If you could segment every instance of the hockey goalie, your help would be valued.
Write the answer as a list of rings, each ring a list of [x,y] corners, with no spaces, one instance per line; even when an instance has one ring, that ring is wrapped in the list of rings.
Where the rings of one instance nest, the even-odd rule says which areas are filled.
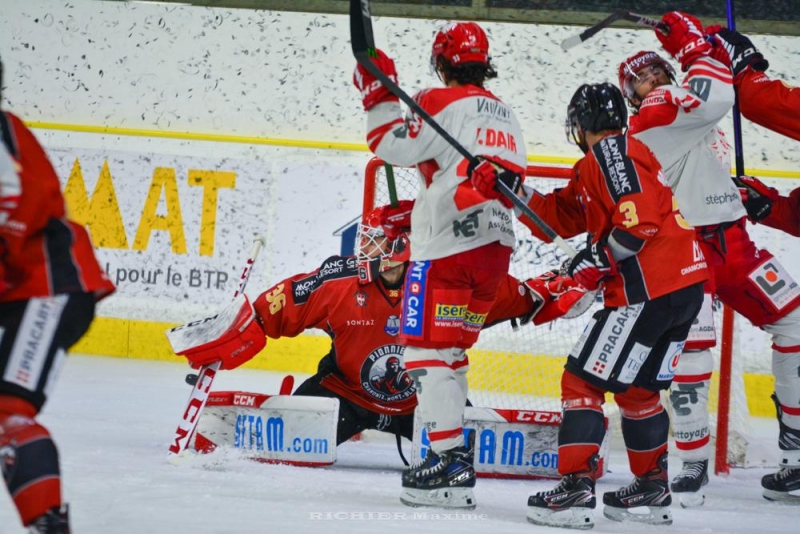
[[[173,349],[197,367],[221,360],[221,369],[235,369],[256,355],[265,346],[267,338],[293,337],[311,329],[321,330],[331,337],[331,350],[321,358],[317,372],[301,384],[290,397],[236,392],[212,393],[198,427],[194,446],[202,451],[229,444],[261,460],[320,466],[335,460],[335,446],[326,447],[327,455],[317,454],[314,443],[341,444],[365,429],[376,430],[411,440],[414,436],[415,385],[406,371],[403,359],[404,348],[398,339],[405,275],[410,255],[409,232],[411,201],[401,201],[399,207],[379,207],[366,215],[358,230],[356,257],[331,256],[318,269],[284,279],[262,293],[252,303],[243,294],[218,315],[179,326],[168,333]],[[540,325],[561,317],[574,317],[586,311],[595,298],[570,278],[549,272],[523,282],[508,275],[485,322],[490,325],[509,320]],[[511,424],[496,412],[478,411],[474,413],[494,424]],[[520,463],[515,474],[529,474],[531,467]],[[559,414],[548,419],[556,431]],[[481,428],[492,426],[485,420]],[[554,461],[551,476],[556,476]]]

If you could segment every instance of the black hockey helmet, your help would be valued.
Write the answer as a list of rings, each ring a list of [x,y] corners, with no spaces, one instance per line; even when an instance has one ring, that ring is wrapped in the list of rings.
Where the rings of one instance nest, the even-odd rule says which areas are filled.
[[[627,126],[627,107],[621,91],[615,86],[607,82],[598,84],[584,84],[577,89],[570,101],[568,107],[565,128],[568,140],[580,146],[585,153],[587,149],[583,133],[587,131],[596,132],[607,130],[625,130]]]

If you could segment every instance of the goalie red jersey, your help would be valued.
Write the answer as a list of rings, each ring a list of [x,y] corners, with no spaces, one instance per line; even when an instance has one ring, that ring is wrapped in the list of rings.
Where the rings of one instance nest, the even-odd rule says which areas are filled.
[[[332,256],[316,271],[291,277],[277,284],[260,295],[253,304],[268,338],[293,337],[310,328],[318,328],[331,336],[333,356],[338,370],[322,379],[322,385],[352,402],[369,410],[392,415],[411,414],[416,404],[415,389],[403,363],[404,347],[399,343],[402,285],[395,289],[386,288],[381,280],[365,284],[359,283],[356,258]],[[487,319],[488,324],[516,317],[530,318],[534,311],[533,299],[523,284],[510,276],[500,286],[498,298]]]
[[[618,261],[614,273],[605,281],[604,298],[606,306],[616,307],[644,302],[703,281],[707,279],[706,261],[695,239],[694,229],[681,217],[672,193],[661,173],[660,165],[650,150],[637,139],[620,135],[610,135],[594,145],[586,156],[577,163],[567,187],[547,195],[534,194],[529,203],[530,207],[563,238],[589,232],[592,243],[602,243],[604,247],[610,241],[628,251],[626,258]],[[520,218],[538,238],[549,241],[529,218]]]

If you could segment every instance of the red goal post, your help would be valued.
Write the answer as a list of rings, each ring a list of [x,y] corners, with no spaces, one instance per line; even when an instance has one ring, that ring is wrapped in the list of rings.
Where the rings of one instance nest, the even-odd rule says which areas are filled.
[[[481,339],[470,353],[471,368],[469,374],[470,398],[475,405],[517,409],[560,410],[560,376],[566,356],[585,326],[588,315],[572,320],[562,320],[539,327],[525,326],[517,332],[507,325],[498,325],[481,333]],[[732,368],[734,330],[733,311],[725,307],[715,313],[720,343],[714,351],[718,367],[713,380],[709,406],[712,419],[712,433],[715,440],[715,473],[728,473],[729,466],[743,464],[746,431],[747,401],[742,381],[732,388],[736,374]],[[554,245],[544,243],[532,237],[526,227],[516,223],[517,248],[512,258],[511,274],[523,280],[560,266],[567,257]],[[366,166],[363,194],[363,214],[369,213],[373,208],[390,203],[384,161],[373,157]],[[571,168],[561,166],[528,165],[525,183],[544,193],[563,186],[570,177]],[[415,199],[419,181],[415,169],[392,167],[397,199]],[[611,429],[618,432],[616,408],[609,395],[605,413],[612,419]],[[572,238],[569,242],[576,249],[584,248],[583,238]],[[736,438],[731,438],[731,429],[736,429]]]

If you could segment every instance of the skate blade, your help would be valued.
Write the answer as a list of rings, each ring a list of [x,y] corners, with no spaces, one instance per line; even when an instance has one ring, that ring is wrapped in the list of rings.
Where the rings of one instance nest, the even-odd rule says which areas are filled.
[[[591,509],[575,507],[562,510],[553,510],[544,508],[532,507],[528,507],[527,516],[528,522],[541,526],[545,526],[585,530],[594,528],[593,514]]]
[[[682,508],[693,508],[698,507],[703,505],[705,501],[705,496],[703,492],[686,492],[678,494],[679,498],[680,504]]]
[[[404,488],[400,496],[400,501],[404,504],[411,507],[432,507],[452,509],[474,510],[476,507],[476,501],[473,493],[472,488],[442,488],[430,490],[408,488]]]
[[[765,489],[764,489],[762,494],[765,499],[771,501],[780,503],[797,505],[800,504],[800,494],[795,494],[787,492],[783,492]]]
[[[644,506],[627,509],[628,508],[619,508],[606,505],[603,512],[605,517],[614,521],[643,523],[655,525],[668,525],[672,524],[672,516],[670,510],[665,507],[655,507]]]

